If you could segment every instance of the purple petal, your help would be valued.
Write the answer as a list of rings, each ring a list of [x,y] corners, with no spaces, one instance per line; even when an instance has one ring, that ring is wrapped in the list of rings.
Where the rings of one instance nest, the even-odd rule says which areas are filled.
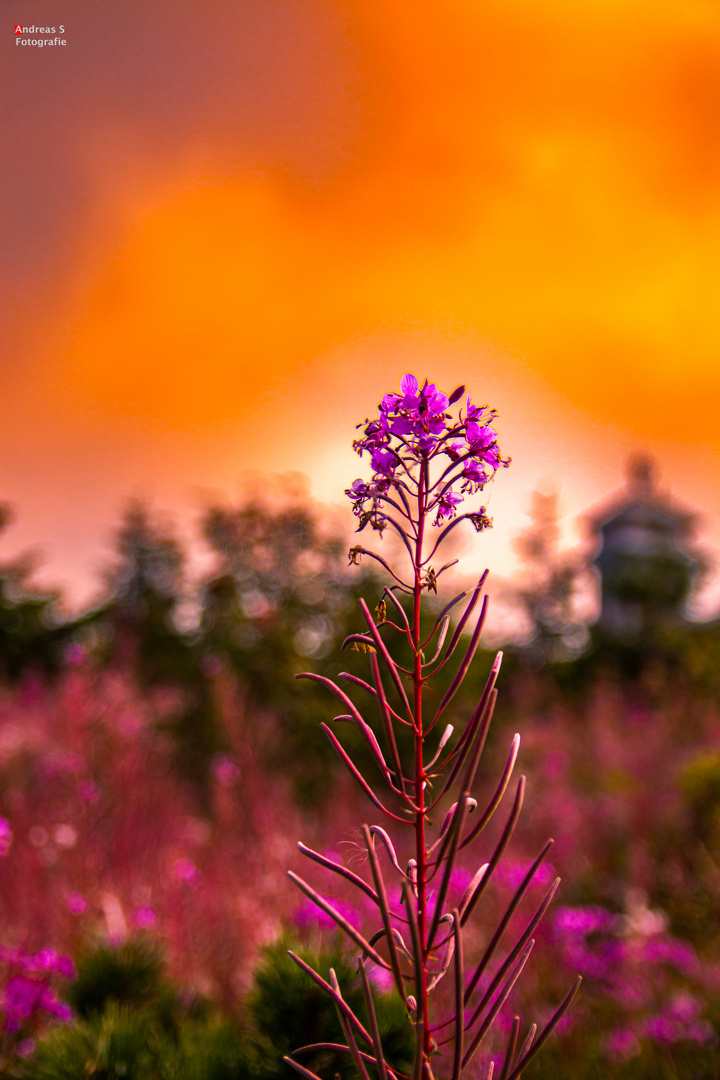
[[[481,426],[475,422],[470,421],[466,425],[466,436],[468,443],[472,444],[473,450],[479,449],[490,446],[496,438],[496,433],[492,427],[488,426]]]
[[[432,415],[444,412],[449,407],[449,401],[447,397],[443,392],[438,390],[436,384],[430,384],[423,390],[423,394],[427,407],[427,411]]]
[[[413,396],[417,394],[419,388],[419,384],[417,378],[413,374],[409,373],[403,376],[401,380],[401,389],[404,395],[409,396]]]
[[[377,450],[372,452],[371,458],[374,471],[385,476],[392,476],[395,469],[397,460],[395,455],[385,450]]]
[[[395,411],[396,408],[400,399],[398,394],[393,393],[389,393],[383,396],[381,406],[381,410],[386,413]]]
[[[390,430],[395,434],[406,436],[414,434],[415,430],[415,426],[411,420],[402,417],[393,421],[390,426]]]
[[[430,432],[434,435],[439,436],[445,433],[445,427],[446,429],[445,421],[442,416],[429,420],[428,427]]]

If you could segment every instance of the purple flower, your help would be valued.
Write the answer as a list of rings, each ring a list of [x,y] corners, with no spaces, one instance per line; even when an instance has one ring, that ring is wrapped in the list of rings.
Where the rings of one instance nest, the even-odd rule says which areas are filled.
[[[414,445],[417,452],[428,453],[434,449],[438,443],[438,440],[434,434],[426,433],[424,432],[419,434]]]
[[[32,970],[34,974],[45,973],[55,973],[57,969],[57,965],[60,959],[60,954],[53,948],[47,947],[42,949],[33,957],[28,957],[28,965],[27,970]]]
[[[465,422],[477,422],[484,416],[487,408],[486,406],[478,406],[472,405],[471,400],[472,396],[468,392],[466,400],[466,411]]]
[[[401,378],[401,388],[403,396],[399,407],[412,414],[437,416],[445,412],[449,406],[449,401],[447,395],[440,391],[435,384],[428,384],[427,379],[421,390],[417,378],[412,374],[407,374]]]
[[[469,459],[464,464],[462,475],[464,482],[461,489],[464,492],[468,491],[475,493],[483,488],[488,480],[488,475],[482,464],[477,459]]]
[[[488,465],[494,470],[497,470],[500,466],[507,467],[510,459],[503,459],[496,445],[495,445],[477,452],[473,447],[473,451],[477,454],[478,458]]]
[[[472,422],[467,422],[465,430],[467,443],[472,448],[473,452],[478,453],[494,444],[496,437],[494,430],[488,426],[481,427],[478,423]]]
[[[13,838],[13,832],[10,823],[4,818],[0,816],[0,857],[3,857],[7,855]]]
[[[354,481],[349,489],[347,489],[345,493],[352,498],[363,499],[368,497],[371,493],[371,486],[360,478],[359,478]]]
[[[374,471],[388,477],[392,477],[397,466],[397,458],[395,454],[383,449],[373,450],[371,456],[371,460]]]
[[[5,1028],[9,1031],[16,1031],[22,1026],[21,1021],[29,1019],[39,1002],[43,984],[22,974],[10,976],[5,985],[4,990]]]
[[[392,411],[402,414],[390,424],[390,430],[395,434],[406,436],[421,436],[428,433],[436,437],[444,434],[446,427],[444,414],[449,405],[448,397],[434,385],[426,382],[420,390],[417,378],[411,374],[407,374],[401,379],[402,399],[392,401]]]
[[[394,412],[397,410],[398,404],[401,400],[400,396],[394,393],[387,393],[383,398],[380,407],[381,412],[386,414]]]
[[[57,952],[54,948],[44,948],[34,955],[24,955],[23,960],[23,966],[25,970],[35,975],[46,975],[55,974],[65,978],[75,978],[75,968],[70,958]]]
[[[393,434],[403,436],[410,436],[416,433],[416,424],[408,417],[399,416],[390,422],[389,429]]]
[[[72,1016],[67,1005],[58,998],[50,982],[52,975],[72,979],[75,975],[75,969],[69,957],[63,956],[54,949],[46,947],[35,954],[30,954],[22,948],[12,949],[0,949],[0,958],[9,966],[9,973],[5,981],[0,1001],[4,1015],[3,1030],[9,1034],[21,1033],[27,1035],[29,1027],[43,1014],[54,1019],[66,1020]],[[26,1039],[29,1053],[30,1042]]]
[[[463,502],[462,496],[449,491],[439,497],[437,504],[437,514],[434,523],[436,525],[446,519],[453,519],[456,515],[456,506]]]
[[[438,526],[456,517],[457,509],[467,494],[475,494],[489,482],[498,468],[510,462],[503,460],[497,447],[497,436],[491,425],[496,413],[485,406],[474,406],[468,394],[466,416],[461,412],[456,420],[448,410],[465,392],[460,386],[450,397],[426,379],[422,386],[414,374],[408,372],[401,378],[400,393],[390,392],[383,395],[377,418],[364,421],[362,436],[352,444],[359,454],[369,453],[374,476],[371,484],[357,479],[346,492],[353,504],[353,512],[359,519],[358,532],[369,524],[381,531],[388,523],[403,533],[416,497],[422,500],[422,514],[435,511],[433,525]],[[476,514],[469,517],[477,529],[489,527],[489,520]]]
[[[426,385],[421,392],[422,405],[421,409],[425,410],[430,414],[434,416],[439,416],[445,412],[449,406],[449,401],[446,394],[438,390],[435,384]]]

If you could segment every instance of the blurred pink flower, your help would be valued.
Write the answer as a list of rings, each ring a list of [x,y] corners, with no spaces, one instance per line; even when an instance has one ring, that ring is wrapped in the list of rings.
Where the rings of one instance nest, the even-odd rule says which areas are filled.
[[[73,642],[65,649],[64,656],[65,662],[70,666],[78,666],[83,663],[87,655],[86,649],[77,642]]]
[[[338,930],[338,924],[327,914],[310,900],[306,898],[292,913],[292,919],[296,926],[302,929],[315,925],[323,929],[332,930]],[[326,897],[333,908],[353,926],[359,930],[361,921],[358,911],[350,904],[341,898]]]
[[[195,881],[199,876],[199,871],[193,862],[186,858],[179,858],[174,865],[174,876],[179,880],[184,881],[189,883]]]
[[[628,1060],[638,1055],[641,1049],[640,1044],[633,1030],[629,1028],[617,1028],[608,1035],[605,1045],[606,1052],[609,1059],[617,1063]]]
[[[3,857],[7,855],[13,838],[13,833],[12,828],[8,820],[0,816],[0,857]]]
[[[84,896],[78,892],[69,892],[66,897],[66,907],[73,915],[80,915],[85,913],[88,909],[88,903]]]
[[[132,916],[133,922],[138,928],[147,929],[157,924],[157,916],[155,910],[151,907],[147,905],[141,905],[134,910]]]
[[[392,973],[370,962],[367,969],[370,980],[380,993],[389,993],[393,987],[393,978]]]
[[[515,862],[508,859],[500,862],[496,871],[497,879],[507,884],[512,890],[516,890],[521,884],[532,864]],[[554,877],[554,869],[547,863],[542,863],[536,872],[532,880],[532,885],[539,886],[548,886]]]
[[[213,769],[215,775],[219,783],[224,787],[228,787],[235,783],[239,777],[240,771],[238,767],[230,758],[224,756],[217,759],[214,764]]]

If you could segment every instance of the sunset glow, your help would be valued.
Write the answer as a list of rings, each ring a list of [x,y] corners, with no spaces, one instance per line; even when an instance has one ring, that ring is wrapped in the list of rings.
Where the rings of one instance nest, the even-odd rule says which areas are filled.
[[[711,2],[489,0],[418,4],[391,0],[376,9],[354,0],[159,3],[149,14],[134,0],[118,10],[70,1],[61,10],[70,35],[63,54],[10,54],[6,75],[14,92],[4,203],[18,210],[6,224],[7,353],[1,372],[0,497],[18,505],[12,545],[41,544],[52,576],[82,593],[125,497],[140,490],[186,519],[196,511],[202,488],[235,496],[243,469],[307,472],[317,497],[333,501],[362,469],[350,450],[348,432],[408,370],[450,389],[462,380],[499,409],[502,445],[515,461],[493,496],[496,533],[486,546],[488,562],[506,573],[510,538],[523,524],[529,490],[553,481],[570,520],[620,482],[625,454],[639,447],[657,456],[666,485],[705,512],[705,541],[720,540],[720,461],[717,448],[720,358],[720,11]],[[58,3],[32,1],[32,18],[60,18]]]

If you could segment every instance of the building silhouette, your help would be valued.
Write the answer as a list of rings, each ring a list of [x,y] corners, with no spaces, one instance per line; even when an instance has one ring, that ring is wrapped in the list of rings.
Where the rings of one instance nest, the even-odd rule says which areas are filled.
[[[599,546],[591,562],[600,576],[601,608],[595,632],[628,644],[645,640],[659,631],[686,624],[685,604],[703,569],[703,562],[693,546],[699,515],[681,504],[668,492],[659,488],[656,463],[648,455],[636,454],[628,462],[626,484],[588,514],[589,527]]]

